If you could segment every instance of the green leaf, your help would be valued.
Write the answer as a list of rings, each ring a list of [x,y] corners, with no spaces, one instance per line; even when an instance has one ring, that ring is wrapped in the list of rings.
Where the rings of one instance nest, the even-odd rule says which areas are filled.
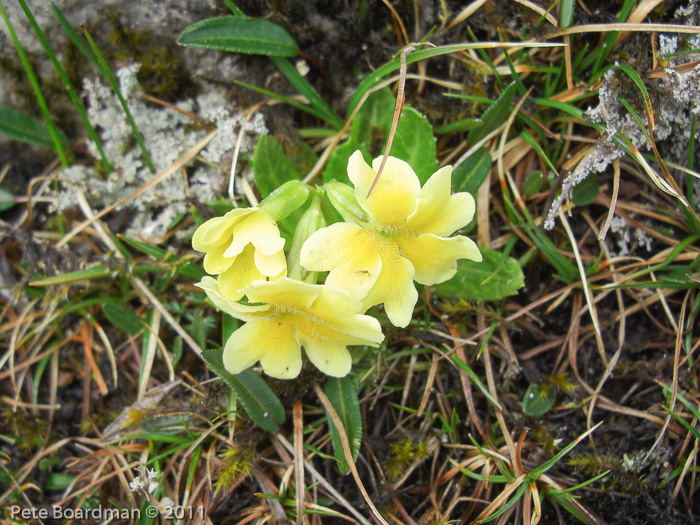
[[[131,335],[135,335],[143,329],[143,324],[140,318],[130,308],[118,303],[107,303],[102,306],[102,311],[112,324]]]
[[[289,33],[283,28],[266,20],[252,19],[244,19],[235,15],[203,20],[188,27],[179,36],[177,42],[182,45],[240,53],[284,57],[291,57],[297,55],[299,51],[297,44]]]
[[[512,101],[516,92],[516,83],[511,83],[501,94],[498,98],[485,112],[481,118],[482,126],[470,131],[467,137],[467,147],[471,147],[496,129],[508,119],[510,113]]]
[[[434,136],[432,127],[426,118],[413,108],[405,107],[399,120],[390,155],[405,161],[412,167],[423,185],[437,169],[438,164],[436,154],[436,140]]]
[[[254,164],[254,176],[256,184],[263,198],[286,182],[293,180],[301,180],[300,175],[288,159],[279,143],[271,134],[261,136],[255,149],[253,162]]]
[[[366,146],[370,155],[376,156],[381,154],[380,148],[384,146],[391,128],[396,100],[388,88],[384,88],[371,94],[359,110],[351,125],[350,136],[356,143]]]
[[[372,159],[383,154],[391,128],[396,100],[387,87],[370,95],[353,120],[350,132],[350,139],[338,155],[331,169],[340,170],[339,164],[345,159],[345,170],[347,166],[346,152],[348,158],[352,153],[350,144],[354,144]],[[415,109],[405,106],[398,123],[390,155],[408,162],[418,176],[423,185],[437,169],[436,142],[432,127],[426,118]]]
[[[46,491],[47,490],[63,491],[70,487],[75,480],[75,476],[70,475],[56,472],[50,474],[47,479],[44,487]]]
[[[552,408],[556,400],[556,387],[551,384],[545,386],[537,383],[531,383],[528,388],[525,394],[522,402],[523,410],[528,416],[535,417],[539,417],[543,415]]]
[[[468,260],[459,260],[457,274],[450,280],[434,286],[433,290],[436,295],[449,298],[461,298],[478,301],[496,301],[508,296],[517,294],[518,290],[524,286],[524,278],[522,270],[516,260],[497,251],[484,247],[480,248],[483,258],[483,262],[476,262]]]
[[[370,156],[366,146],[360,144],[354,139],[351,136],[347,141],[334,149],[330,156],[323,173],[323,179],[324,183],[334,180],[347,184],[351,184],[347,172],[348,161],[351,155],[358,149],[362,152],[365,159],[370,158]]]
[[[461,119],[450,124],[445,125],[437,128],[435,130],[436,133],[442,135],[451,132],[461,132],[470,131],[479,127],[482,125],[481,120],[476,118],[468,118],[466,119]]]
[[[325,392],[342,422],[346,432],[353,459],[357,458],[361,444],[362,434],[362,421],[357,390],[353,380],[347,376],[343,378],[337,378],[329,377],[325,385]],[[331,418],[327,416],[329,429],[332,440],[334,452],[340,472],[344,474],[349,471],[349,466],[345,456],[338,431],[332,423]]]
[[[15,196],[10,192],[1,188],[0,189],[0,211],[4,211],[11,208],[16,204],[15,200]]]
[[[574,12],[575,6],[575,0],[561,0],[559,6],[559,17],[560,27],[567,28],[571,26],[573,19]]]
[[[0,108],[0,132],[14,140],[32,144],[51,149],[55,149],[55,144],[52,138],[49,128],[41,122],[33,119],[16,110],[8,108]],[[60,141],[65,146],[68,142],[66,136],[59,130],[57,130]]]
[[[279,399],[262,378],[251,369],[246,370],[239,374],[233,375],[226,370],[223,363],[223,353],[219,350],[206,350],[201,354],[204,360],[211,370],[224,380],[237,396],[251,419],[263,429],[274,433],[279,430],[278,423],[281,424],[285,418],[285,411]]]
[[[482,147],[478,149],[468,158],[454,170],[452,177],[452,186],[453,192],[467,192],[474,196],[488,175],[492,164],[492,158],[487,148]]]
[[[573,188],[572,193],[572,200],[576,206],[585,206],[594,202],[599,192],[599,185],[597,175],[596,173],[590,173],[586,178]]]
[[[536,170],[529,174],[525,181],[523,188],[523,193],[525,197],[531,197],[539,192],[543,185],[543,174],[541,170]]]
[[[282,147],[288,159],[294,167],[296,171],[300,174],[308,173],[313,168],[319,158],[309,144],[302,140],[298,140],[293,143],[285,143]]]

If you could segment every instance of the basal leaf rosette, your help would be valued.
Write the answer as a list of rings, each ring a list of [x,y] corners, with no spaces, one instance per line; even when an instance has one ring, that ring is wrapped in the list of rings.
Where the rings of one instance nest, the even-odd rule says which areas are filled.
[[[265,210],[258,208],[239,208],[230,211],[223,216],[210,219],[199,227],[194,234],[192,242],[194,250],[206,253],[203,263],[204,268],[207,273],[218,276],[218,283],[221,295],[235,302],[244,296],[240,291],[254,281],[269,278],[275,278],[286,275],[286,263],[284,251],[285,242],[274,219]]]
[[[373,220],[365,226],[346,222],[333,224],[314,233],[304,244],[301,254],[301,265],[309,271],[330,271],[325,284],[347,290],[362,303],[364,309],[383,302],[389,319],[395,326],[404,327],[410,322],[418,295],[413,281],[426,285],[438,284],[455,276],[458,258],[481,261],[482,257],[475,243],[463,236],[448,237],[471,221],[475,210],[474,198],[468,193],[451,194],[452,166],[445,166],[434,173],[421,189],[416,173],[405,161],[392,157],[388,158],[379,180],[369,197],[367,196],[382,160],[381,156],[375,159],[371,167],[365,162],[360,151],[356,151],[348,160],[348,175],[355,188],[355,196],[359,205]]]
[[[248,287],[241,290],[254,305],[244,305],[228,299],[221,293],[216,280],[206,276],[197,286],[203,289],[214,304],[224,312],[247,323],[231,335],[224,348],[223,361],[226,368],[232,374],[240,373],[259,361],[266,374],[279,379],[290,379],[298,376],[302,366],[301,347],[303,346],[310,361],[325,374],[336,377],[344,377],[351,370],[351,357],[347,347],[351,345],[362,345],[377,346],[385,339],[379,323],[375,318],[360,314],[363,305],[347,291],[327,285],[310,284],[284,277],[274,281],[255,281]]]

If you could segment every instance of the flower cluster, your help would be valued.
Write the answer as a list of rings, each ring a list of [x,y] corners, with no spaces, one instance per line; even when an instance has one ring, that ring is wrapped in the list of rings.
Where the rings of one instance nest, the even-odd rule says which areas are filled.
[[[456,274],[458,259],[482,260],[476,243],[463,236],[449,236],[472,221],[475,206],[473,197],[467,193],[451,193],[451,167],[447,166],[435,172],[422,187],[413,169],[401,159],[388,157],[380,178],[370,193],[383,157],[376,158],[370,168],[358,150],[349,159],[348,174],[355,191],[337,181],[313,190],[299,188],[300,182],[288,183],[270,196],[257,208],[235,209],[223,216],[206,221],[195,233],[192,246],[205,254],[204,269],[218,278],[206,277],[198,284],[220,310],[246,323],[232,334],[224,348],[223,361],[227,370],[235,375],[259,361],[266,374],[278,378],[294,378],[302,367],[301,346],[314,366],[329,376],[342,377],[350,371],[352,360],[347,347],[351,345],[378,346],[384,338],[379,321],[365,313],[372,305],[383,304],[389,320],[397,327],[409,325],[418,296],[414,281],[424,285],[440,284]],[[284,250],[285,242],[276,223],[303,204],[311,191],[312,203],[298,223],[287,261]],[[328,225],[318,203],[324,193],[345,221]],[[316,284],[316,272],[329,272],[323,284]]]

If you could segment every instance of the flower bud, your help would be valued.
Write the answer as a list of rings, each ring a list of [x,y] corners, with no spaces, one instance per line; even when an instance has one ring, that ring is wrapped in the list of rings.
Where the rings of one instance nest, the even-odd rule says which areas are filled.
[[[354,223],[367,228],[373,221],[371,218],[360,206],[355,195],[355,191],[349,186],[343,183],[336,181],[331,181],[323,185],[327,195],[334,208],[338,211],[345,221]]]
[[[301,207],[307,200],[310,192],[309,187],[301,181],[297,180],[293,180],[285,183],[274,191],[259,204],[259,208],[266,210],[274,220],[279,223],[297,209]]]
[[[303,214],[296,227],[291,247],[288,258],[289,264],[289,271],[288,276],[293,279],[300,280],[313,284],[316,282],[316,272],[308,272],[300,266],[300,255],[303,244],[314,232],[326,226],[326,220],[321,210],[320,199],[318,196],[314,196],[309,209]]]

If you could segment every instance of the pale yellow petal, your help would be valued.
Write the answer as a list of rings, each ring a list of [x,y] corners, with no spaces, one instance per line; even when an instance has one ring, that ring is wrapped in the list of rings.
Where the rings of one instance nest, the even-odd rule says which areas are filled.
[[[219,275],[218,282],[221,293],[227,298],[234,301],[240,300],[244,295],[240,290],[249,286],[252,282],[263,278],[263,276],[256,266],[254,258],[254,248],[251,246],[247,246],[244,251],[233,259],[233,264],[224,272]]]
[[[218,246],[231,240],[231,231],[234,225],[247,215],[255,210],[247,207],[232,210],[222,217],[218,217],[208,220],[197,229],[193,237],[193,249],[201,252],[208,251],[211,247]]]
[[[350,223],[337,223],[317,231],[303,244],[300,259],[302,266],[309,271],[330,271],[326,284],[347,290],[357,299],[362,299],[374,285],[381,271],[381,260],[379,254],[381,241],[375,233]]]
[[[369,198],[367,195],[375,179],[382,160],[382,156],[375,158],[371,167],[365,162],[359,149],[350,158],[348,164],[348,174],[355,187],[355,194],[360,206],[366,211],[384,227],[401,227],[413,212],[416,205],[416,198],[420,189],[419,179],[409,164],[402,160],[392,157],[388,158],[380,177]]]
[[[256,210],[247,216],[233,227],[232,234],[233,238],[225,253],[225,257],[230,257],[240,254],[248,244],[252,244],[257,249],[267,255],[271,255],[284,249],[284,239],[280,236],[279,229],[268,213],[263,210]]]
[[[407,236],[402,236],[398,240],[402,255],[411,261],[415,269],[415,281],[425,285],[431,285],[443,282],[454,276],[456,272],[458,259],[468,259],[479,262],[482,258],[477,246],[471,239],[463,236],[457,236],[449,238],[439,237],[432,234],[424,234],[417,237]]]
[[[259,312],[263,312],[269,309],[270,305],[249,306],[240,304],[230,300],[223,296],[219,288],[217,280],[211,277],[207,276],[200,282],[194,285],[205,291],[208,297],[213,304],[222,311],[234,317],[245,321],[249,321],[255,319],[255,313]]]
[[[336,330],[342,334],[338,337],[347,345],[364,345],[376,347],[385,339],[379,321],[375,318],[367,315],[357,314],[340,322],[335,326]]]
[[[269,277],[276,277],[286,273],[286,261],[284,251],[282,250],[271,255],[265,255],[261,250],[255,250],[254,259],[255,265],[262,275]]]
[[[347,290],[326,284],[320,287],[320,292],[309,311],[317,316],[338,319],[342,320],[359,313],[362,307],[362,303],[351,295]]]
[[[246,324],[234,332],[229,338],[225,346],[223,354],[223,362],[226,370],[233,374],[237,374],[242,372],[255,364],[270,349],[266,346],[259,344],[259,338],[267,332],[266,323],[259,321],[253,321]]]
[[[264,348],[265,352],[260,360],[262,368],[267,375],[280,379],[291,379],[298,376],[302,366],[301,348],[294,336],[294,326],[284,322],[278,324],[272,321],[264,323],[259,323],[258,337],[255,343]]]
[[[203,265],[206,272],[212,275],[217,275],[227,270],[232,264],[235,258],[226,258],[223,256],[226,249],[226,245],[220,245],[209,248],[209,250],[206,254],[203,261]]]
[[[352,358],[346,346],[341,343],[324,342],[300,336],[301,342],[309,359],[319,370],[327,375],[334,377],[344,377],[350,372],[352,364]]]
[[[306,283],[285,277],[282,277],[275,281],[256,281],[242,291],[248,298],[252,302],[269,303],[289,308],[309,308],[320,294],[320,286]]]
[[[416,233],[432,233],[439,236],[447,236],[464,227],[472,220],[475,209],[475,203],[473,197],[467,192],[451,194],[451,182],[452,170],[451,166],[445,166],[432,175],[420,191],[417,198],[417,205],[414,212],[410,215],[405,226]]]
[[[382,271],[378,280],[367,296],[363,301],[364,310],[374,305],[384,303],[386,313],[392,323],[398,327],[406,327],[411,319],[418,295],[413,283],[414,269],[410,261],[399,255],[397,246],[395,252],[382,252]]]

